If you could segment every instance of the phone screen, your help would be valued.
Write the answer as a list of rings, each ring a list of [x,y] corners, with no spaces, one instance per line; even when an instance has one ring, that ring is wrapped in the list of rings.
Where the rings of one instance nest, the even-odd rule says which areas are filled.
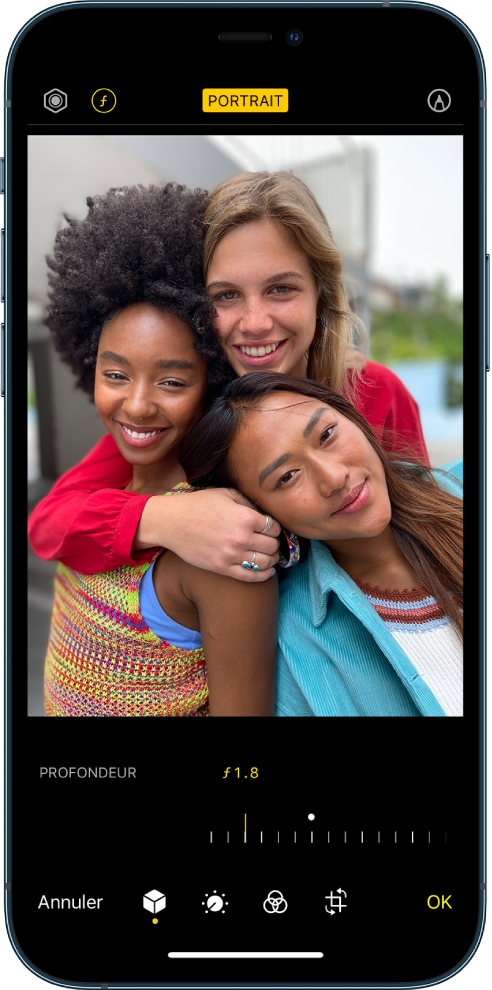
[[[483,72],[475,44],[450,18],[425,10],[310,7],[79,7],[41,18],[17,44],[8,91],[6,402],[8,449],[7,509],[10,793],[8,840],[7,912],[11,938],[22,959],[39,975],[65,986],[298,985],[429,985],[460,969],[478,945],[484,913],[482,751],[484,611],[483,538],[485,314]],[[14,371],[23,362],[26,313],[28,333],[28,657],[21,646],[15,590],[23,579],[11,535],[17,523]],[[239,554],[230,577],[184,543],[196,504],[203,530],[221,536],[217,509],[193,499],[239,492],[245,523],[255,509],[260,542]],[[137,535],[140,516],[154,494],[184,513],[169,550]],[[462,541],[464,432],[472,486]],[[280,558],[268,563],[265,538],[278,533]]]

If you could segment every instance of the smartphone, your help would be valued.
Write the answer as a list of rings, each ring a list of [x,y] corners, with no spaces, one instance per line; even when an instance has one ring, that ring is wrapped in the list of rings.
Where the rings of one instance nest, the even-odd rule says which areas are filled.
[[[203,4],[79,5],[44,12],[20,33],[8,61],[6,104],[3,384],[7,451],[6,520],[7,766],[7,924],[13,947],[30,971],[61,986],[427,986],[462,970],[479,943],[484,921],[484,640],[485,374],[488,369],[488,265],[485,243],[485,77],[478,42],[453,15],[418,4],[283,6]],[[337,530],[311,532],[312,510],[292,509],[287,486],[299,483],[279,463],[275,437],[247,433],[240,487],[251,500],[302,540],[280,545],[290,565],[279,573],[280,605],[275,703],[269,717],[322,717],[298,733],[290,722],[242,722],[225,708],[227,723],[139,723],[134,716],[169,714],[167,707],[83,706],[80,672],[88,662],[82,637],[101,630],[77,625],[76,600],[92,604],[100,572],[56,554],[46,518],[65,508],[49,501],[107,433],[100,405],[73,377],[91,360],[95,338],[130,307],[149,299],[140,285],[126,297],[114,282],[145,230],[135,224],[130,235],[110,189],[164,189],[169,182],[210,193],[204,216],[205,277],[223,350],[234,375],[226,387],[271,370],[326,386],[325,353],[342,297],[353,317],[344,352],[352,391],[347,394],[387,452],[396,453],[400,439],[437,480],[440,527],[424,545],[429,578],[406,597],[352,569]],[[13,376],[28,312],[28,496],[32,517],[40,519],[28,558],[28,657],[15,647],[17,562],[10,536],[16,526]],[[206,246],[225,187],[231,203],[256,181],[274,192],[282,180],[285,211],[246,215]],[[473,463],[473,499],[466,501],[465,605],[455,595],[456,549],[449,569],[437,538],[454,531],[466,425],[467,464]],[[345,296],[329,297],[311,223],[317,210],[328,222]],[[281,356],[303,344],[303,287],[312,277],[315,290],[307,363]],[[349,537],[372,537],[348,508],[365,493],[357,479],[339,505]],[[344,428],[348,411],[334,425],[321,417],[323,458],[345,465],[349,433],[338,457],[329,431]],[[102,464],[98,524],[121,485]],[[45,715],[131,716],[122,722],[65,722],[51,731]],[[55,282],[74,272],[64,296],[49,297],[45,255],[55,256]],[[435,571],[447,575],[455,613],[433,595]],[[74,538],[87,525],[86,502],[78,515],[62,516]],[[271,265],[284,249],[295,253],[299,268]],[[93,197],[110,216],[103,244]],[[408,516],[423,497],[410,474]],[[455,628],[466,608],[463,667]],[[326,546],[342,584],[329,583]],[[56,235],[68,229],[88,237],[85,254],[76,238]],[[202,421],[219,422],[219,406],[206,406]],[[320,418],[316,409],[306,428],[313,439]],[[126,382],[120,363],[103,373]],[[290,430],[287,400],[277,427]],[[376,543],[367,573],[379,574]],[[57,636],[56,662],[42,670]],[[266,227],[275,244],[252,238]],[[97,658],[106,661],[111,628]],[[197,704],[176,714],[207,714]],[[41,808],[32,842],[32,808]],[[121,624],[135,621],[119,603]],[[253,473],[265,475],[256,498]],[[300,219],[299,195],[311,203]],[[89,345],[80,346],[79,315]],[[177,59],[166,60],[170,36]],[[409,717],[428,717],[419,730]],[[351,38],[348,59],[340,39]]]

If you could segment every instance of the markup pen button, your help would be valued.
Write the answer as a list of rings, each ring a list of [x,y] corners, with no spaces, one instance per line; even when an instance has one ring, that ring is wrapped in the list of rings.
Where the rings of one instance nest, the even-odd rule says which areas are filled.
[[[221,113],[250,113],[254,112],[263,113],[286,113],[289,108],[289,94],[288,89],[263,89],[259,88],[249,89],[244,88],[236,89],[202,89],[202,112]]]
[[[92,105],[95,110],[100,113],[107,113],[112,111],[116,105],[116,96],[112,90],[105,88],[100,88],[93,93],[91,100]]]

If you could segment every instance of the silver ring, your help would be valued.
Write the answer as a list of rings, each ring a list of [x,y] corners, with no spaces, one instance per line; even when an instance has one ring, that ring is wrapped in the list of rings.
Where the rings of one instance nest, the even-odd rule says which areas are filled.
[[[265,526],[261,532],[265,534],[269,532],[273,524],[273,519],[267,513],[266,518]]]

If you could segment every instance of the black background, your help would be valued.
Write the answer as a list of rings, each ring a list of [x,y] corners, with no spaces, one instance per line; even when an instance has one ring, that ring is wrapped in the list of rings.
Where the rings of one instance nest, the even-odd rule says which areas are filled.
[[[2,49],[5,53],[16,32],[28,18],[39,11],[39,4],[18,2],[13,6],[2,11],[2,20],[0,26]],[[472,0],[465,3],[452,2],[452,10],[462,18],[474,32],[483,47],[489,35],[486,29],[486,5]],[[457,977],[460,986],[476,986],[480,981],[485,965],[485,947],[482,946],[477,956],[466,970]],[[7,964],[11,964],[12,983],[19,987],[33,985],[33,975],[22,969],[22,965],[13,955],[9,957],[9,945],[4,946],[7,954]]]

